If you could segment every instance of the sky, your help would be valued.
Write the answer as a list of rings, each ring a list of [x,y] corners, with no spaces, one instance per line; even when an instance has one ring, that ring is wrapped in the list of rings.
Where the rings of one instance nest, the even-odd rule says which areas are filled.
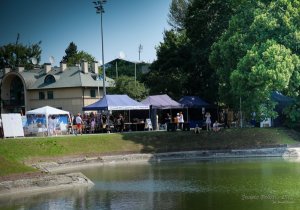
[[[49,63],[50,56],[54,57],[54,65],[58,66],[70,42],[74,42],[77,46],[78,51],[84,51],[94,56],[99,63],[102,63],[101,32],[101,27],[100,14],[97,14],[92,0],[0,0],[0,46],[16,42],[18,33],[20,34],[19,43],[26,45],[37,43],[41,41],[42,54],[40,64]],[[170,29],[167,20],[171,0],[108,0],[104,5],[103,24],[104,58],[105,63],[120,57],[120,52],[125,55],[125,59],[131,61],[139,61],[139,45],[144,46],[140,56],[140,61],[153,62],[156,58],[156,52],[155,47],[159,45],[163,40],[163,31]]]

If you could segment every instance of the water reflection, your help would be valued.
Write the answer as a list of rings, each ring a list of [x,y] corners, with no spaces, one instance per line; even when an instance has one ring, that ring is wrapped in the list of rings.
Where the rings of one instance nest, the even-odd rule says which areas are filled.
[[[268,159],[257,158],[259,159],[223,159],[208,161],[170,162],[163,162],[151,165],[147,164],[117,165],[86,169],[81,171],[96,184],[91,190],[79,190],[67,191],[9,200],[0,200],[0,207],[15,209],[201,209],[281,209],[295,209],[300,203],[299,181],[300,169],[299,163],[291,162],[276,158]]]

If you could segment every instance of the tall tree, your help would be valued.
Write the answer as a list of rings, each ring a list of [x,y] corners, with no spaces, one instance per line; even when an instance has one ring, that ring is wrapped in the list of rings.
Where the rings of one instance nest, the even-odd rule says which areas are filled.
[[[185,21],[186,34],[190,41],[191,45],[191,56],[189,59],[191,63],[191,67],[188,75],[187,82],[193,94],[202,96],[203,97],[210,102],[214,102],[218,101],[218,78],[215,70],[211,68],[209,61],[209,56],[211,52],[211,47],[213,44],[220,36],[228,26],[229,21],[234,11],[235,5],[232,0],[217,0],[213,1],[199,0],[194,0],[188,8]]]
[[[32,69],[34,65],[32,62],[32,58],[34,58],[37,60],[37,64],[40,62],[41,58],[41,53],[42,51],[40,46],[41,42],[42,41],[39,42],[34,44],[28,45],[18,44],[20,43],[14,44],[8,44],[0,47],[0,69],[2,69],[6,67],[15,68],[18,66],[22,66],[26,69]]]
[[[242,99],[242,106],[247,113],[256,112],[258,117],[277,116],[273,111],[275,104],[270,101],[270,91],[278,91],[290,95],[299,95],[300,76],[299,72],[300,68],[298,44],[300,40],[300,15],[299,10],[300,0],[295,0],[291,1],[285,0],[266,0],[256,1],[252,0],[247,2],[239,7],[237,13],[231,18],[229,28],[214,45],[210,60],[216,70],[220,80],[220,86],[219,91],[223,101],[237,106],[240,96]]]
[[[81,63],[82,60],[89,62],[87,63],[91,63],[96,60],[95,59],[93,56],[86,52],[82,51],[77,52],[77,45],[73,42],[71,42],[65,51],[66,55],[63,57],[62,61],[66,62],[67,64],[71,66],[75,66],[77,64]]]
[[[171,1],[168,17],[168,24],[175,30],[183,30],[185,27],[185,21],[188,7],[192,0],[172,0],[172,3]]]
[[[139,82],[140,81],[135,81],[135,77],[121,76],[116,79],[115,82],[115,86],[111,88],[109,92],[113,94],[127,94],[129,97],[134,98],[137,100],[141,100],[145,98],[148,94],[149,90],[146,88],[144,84]]]
[[[165,31],[164,35],[164,39],[162,43],[156,48],[157,60],[152,63],[150,67],[150,72],[145,75],[146,80],[145,82],[147,86],[151,87],[150,92],[151,94],[155,94],[166,93],[173,97],[178,98],[187,93],[188,89],[188,84],[186,84],[186,79],[188,76],[186,73],[189,67],[189,63],[190,51],[188,46],[188,42],[187,38],[184,33],[175,31],[174,29],[169,31]]]
[[[64,57],[63,55],[62,61],[66,62],[70,65],[74,65],[77,64],[73,62],[75,61],[70,61],[72,56],[73,58],[77,53],[77,45],[73,42],[71,42],[65,51],[66,55]]]

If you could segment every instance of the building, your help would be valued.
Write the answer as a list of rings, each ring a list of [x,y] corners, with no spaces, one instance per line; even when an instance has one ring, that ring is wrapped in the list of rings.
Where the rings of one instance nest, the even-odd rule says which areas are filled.
[[[5,67],[3,73],[3,77],[1,81],[1,113],[24,113],[29,110],[35,109],[46,105],[69,111],[74,114],[78,112],[82,112],[82,107],[93,103],[103,97],[103,79],[99,78],[97,73],[98,69],[98,63],[96,62],[89,65],[87,62],[83,62],[80,66],[68,67],[66,63],[61,63],[59,67],[53,67],[49,64],[45,63],[42,68],[38,68],[31,70],[25,70],[24,67],[18,67],[15,71]],[[114,81],[106,76],[106,87],[110,87],[114,85]]]

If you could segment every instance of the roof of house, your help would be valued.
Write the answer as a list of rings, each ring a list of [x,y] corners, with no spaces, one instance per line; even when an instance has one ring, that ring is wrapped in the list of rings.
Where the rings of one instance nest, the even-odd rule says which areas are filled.
[[[85,73],[78,67],[69,67],[63,71],[58,67],[54,67],[46,74],[44,69],[37,69],[24,71],[19,73],[23,78],[26,84],[26,89],[50,89],[57,88],[78,87],[103,87],[103,79],[98,77],[95,73],[91,72]],[[114,81],[110,78],[106,77],[106,87],[110,87],[114,85]]]

